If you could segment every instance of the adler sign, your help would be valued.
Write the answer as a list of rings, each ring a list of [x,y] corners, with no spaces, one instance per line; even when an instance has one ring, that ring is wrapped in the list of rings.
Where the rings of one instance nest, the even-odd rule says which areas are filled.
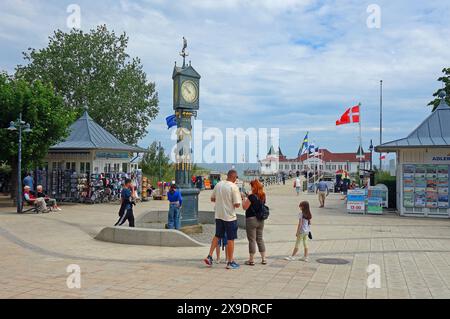
[[[450,156],[434,156],[432,159],[432,161],[450,161]]]
[[[450,152],[447,150],[444,151],[440,150],[442,151],[437,151],[426,153],[425,154],[425,159],[424,157],[425,162],[439,164],[450,164]]]

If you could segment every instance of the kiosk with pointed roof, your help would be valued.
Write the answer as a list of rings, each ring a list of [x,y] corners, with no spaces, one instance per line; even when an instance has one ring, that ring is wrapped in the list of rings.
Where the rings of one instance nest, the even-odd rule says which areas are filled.
[[[280,147],[278,147],[278,151],[275,151],[275,148],[272,144],[267,154],[266,158],[260,161],[260,174],[264,176],[271,176],[278,175],[279,173],[279,164],[280,160],[285,160],[286,158],[283,154]]]
[[[146,150],[136,146],[128,145],[122,142],[95,122],[89,115],[86,108],[83,115],[69,127],[70,134],[65,140],[51,147],[45,160],[48,164],[50,170],[60,170],[69,169],[81,173],[103,173],[120,172],[127,173],[131,171],[131,161],[133,158],[133,153],[144,153]]]
[[[450,108],[445,100],[445,92],[441,91],[439,95],[441,101],[436,110],[431,114],[415,129],[407,137],[382,144],[374,148],[378,152],[395,152],[397,156],[397,208],[401,215],[409,216],[450,217],[449,195],[450,191],[450,118]]]

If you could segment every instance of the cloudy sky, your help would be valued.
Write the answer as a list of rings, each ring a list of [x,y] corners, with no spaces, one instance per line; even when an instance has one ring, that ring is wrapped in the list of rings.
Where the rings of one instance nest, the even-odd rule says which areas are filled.
[[[150,80],[156,82],[160,100],[160,116],[149,125],[149,135],[139,143],[143,146],[160,139],[167,148],[170,144],[170,132],[166,129],[164,118],[172,113],[171,78],[174,61],[180,62],[181,39],[184,35],[189,41],[190,60],[201,76],[201,109],[199,115],[204,127],[233,128],[280,128],[281,149],[290,157],[295,156],[306,131],[310,131],[310,139],[320,146],[335,151],[357,151],[357,126],[335,127],[335,122],[346,108],[357,103],[362,102],[363,138],[365,149],[372,138],[377,145],[379,140],[379,79],[384,80],[384,139],[389,140],[404,137],[428,115],[431,110],[426,106],[440,85],[437,81],[443,67],[450,67],[450,2],[446,0],[413,1],[357,0],[221,0],[149,0],[123,1],[0,0],[0,68],[12,72],[17,64],[22,63],[21,52],[30,47],[39,48],[46,46],[50,34],[56,29],[69,30],[67,24],[67,6],[75,3],[81,7],[81,28],[86,31],[101,23],[118,32],[126,31],[130,38],[129,55],[140,57]],[[381,10],[381,28],[368,28],[368,7],[375,3]]]

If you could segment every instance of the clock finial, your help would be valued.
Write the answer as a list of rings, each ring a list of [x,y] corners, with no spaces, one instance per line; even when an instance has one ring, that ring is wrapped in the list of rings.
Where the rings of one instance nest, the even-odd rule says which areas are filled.
[[[188,52],[186,52],[187,44],[187,40],[184,36],[183,39],[183,46],[182,51],[179,55],[183,57],[183,67],[184,69],[186,65],[185,64],[185,59],[188,55],[189,56]]]

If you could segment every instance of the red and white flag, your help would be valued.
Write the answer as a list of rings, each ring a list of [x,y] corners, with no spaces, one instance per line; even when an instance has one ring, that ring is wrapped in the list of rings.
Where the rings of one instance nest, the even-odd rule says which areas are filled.
[[[381,160],[385,160],[386,159],[387,153],[382,153],[381,152],[380,157]]]
[[[336,121],[336,126],[353,123],[359,123],[360,121],[360,105],[356,105],[356,106],[351,107],[348,109],[346,111],[341,117],[340,119]]]

